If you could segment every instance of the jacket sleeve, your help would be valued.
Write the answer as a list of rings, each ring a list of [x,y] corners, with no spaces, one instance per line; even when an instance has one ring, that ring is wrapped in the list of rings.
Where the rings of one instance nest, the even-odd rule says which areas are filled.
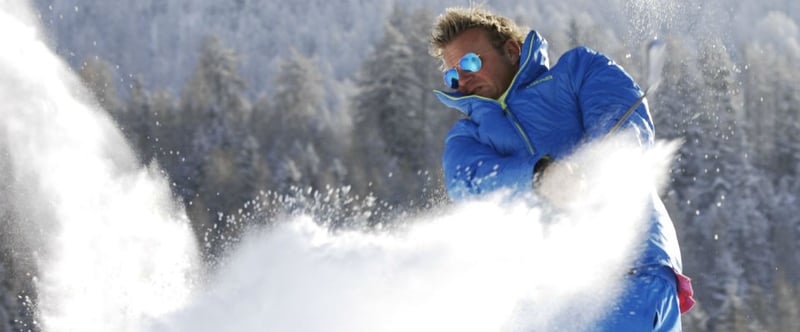
[[[572,72],[575,77],[571,80],[578,97],[578,101],[581,111],[584,129],[588,140],[604,137],[626,112],[644,93],[623,68],[606,56],[584,47],[579,47],[571,52]],[[641,143],[650,145],[653,141],[654,131],[646,100],[644,100],[630,116],[622,124],[621,129],[632,129],[637,135]]]
[[[456,122],[446,138],[443,156],[443,166],[447,190],[450,198],[457,201],[471,198],[501,189],[509,189],[513,192],[522,194],[531,193],[532,185],[533,169],[536,161],[535,157],[502,156],[491,147],[479,141],[477,137],[477,125],[469,120],[463,119]]]

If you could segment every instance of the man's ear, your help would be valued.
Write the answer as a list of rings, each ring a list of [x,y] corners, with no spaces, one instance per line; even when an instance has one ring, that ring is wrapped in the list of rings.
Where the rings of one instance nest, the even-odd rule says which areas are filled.
[[[508,39],[505,43],[503,47],[506,55],[513,64],[518,64],[521,54],[521,45],[513,39]]]

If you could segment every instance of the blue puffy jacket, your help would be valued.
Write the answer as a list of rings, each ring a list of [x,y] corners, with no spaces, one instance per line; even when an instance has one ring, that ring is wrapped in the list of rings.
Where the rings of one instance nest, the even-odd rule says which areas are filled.
[[[546,41],[535,31],[530,31],[522,47],[520,68],[506,92],[497,100],[478,96],[434,91],[444,104],[462,111],[468,118],[457,121],[446,137],[443,161],[446,185],[450,197],[455,200],[477,196],[503,188],[524,193],[531,193],[534,166],[545,155],[557,159],[570,155],[582,142],[604,136],[643,93],[627,73],[607,56],[584,47],[579,47],[565,53],[553,67],[549,68]],[[681,270],[679,249],[673,225],[659,198],[654,196],[652,221],[646,250],[636,265],[665,265]],[[653,125],[645,102],[623,124],[637,127],[640,137],[648,144],[653,143]]]

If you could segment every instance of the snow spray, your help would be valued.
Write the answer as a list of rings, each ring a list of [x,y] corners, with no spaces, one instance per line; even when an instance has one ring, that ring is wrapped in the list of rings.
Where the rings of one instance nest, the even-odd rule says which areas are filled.
[[[15,208],[23,212],[28,242],[38,243],[37,312],[43,332],[79,331],[476,331],[583,330],[604,314],[619,291],[623,274],[637,254],[636,245],[642,241],[648,199],[663,178],[675,146],[663,143],[645,151],[621,134],[585,147],[564,163],[553,164],[555,174],[566,172],[571,176],[545,176],[540,194],[560,204],[539,203],[537,199],[514,201],[502,195],[458,205],[433,214],[393,222],[400,226],[387,230],[330,230],[306,215],[253,231],[198,285],[198,250],[183,210],[174,204],[164,179],[157,172],[139,167],[129,147],[108,117],[84,98],[75,75],[45,47],[26,9],[3,2],[0,8],[0,33],[7,47],[0,55],[0,92],[2,116],[0,143],[13,180]]]
[[[437,215],[422,216],[414,220],[397,220],[404,225],[389,231],[352,230],[332,232],[307,216],[301,216],[261,231],[251,232],[211,279],[205,291],[184,309],[158,323],[153,331],[286,331],[583,331],[604,314],[620,289],[620,280],[638,253],[634,248],[642,239],[647,202],[676,146],[667,144],[645,151],[623,136],[616,136],[587,147],[569,159],[571,178],[543,178],[542,191],[571,191],[573,195],[560,202],[558,211],[544,205],[510,201],[502,195],[456,206]],[[564,164],[554,163],[556,175]],[[558,196],[541,192],[548,197]]]
[[[0,6],[0,38],[4,45],[0,58],[0,149],[6,168],[0,170],[11,180],[3,186],[15,190],[7,192],[18,215],[19,240],[33,250],[38,272],[36,309],[38,323],[43,331],[136,331],[149,320],[183,306],[189,295],[197,259],[196,245],[183,210],[174,204],[166,182],[157,172],[139,167],[132,151],[108,116],[96,107],[65,63],[48,49],[38,31],[32,14],[22,1],[1,1]]]

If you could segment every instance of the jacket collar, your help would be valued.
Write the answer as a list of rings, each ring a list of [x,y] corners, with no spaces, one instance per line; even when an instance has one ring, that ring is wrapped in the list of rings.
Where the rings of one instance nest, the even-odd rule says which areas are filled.
[[[496,100],[484,97],[472,95],[466,95],[456,92],[447,92],[439,90],[434,90],[434,92],[441,102],[447,106],[458,109],[468,116],[472,116],[472,111],[482,104],[500,104],[504,109],[506,99],[513,95],[517,87],[529,83],[533,81],[549,69],[549,58],[547,52],[547,42],[537,31],[531,30],[527,36],[522,46],[521,64],[519,69],[508,88],[501,97]]]

